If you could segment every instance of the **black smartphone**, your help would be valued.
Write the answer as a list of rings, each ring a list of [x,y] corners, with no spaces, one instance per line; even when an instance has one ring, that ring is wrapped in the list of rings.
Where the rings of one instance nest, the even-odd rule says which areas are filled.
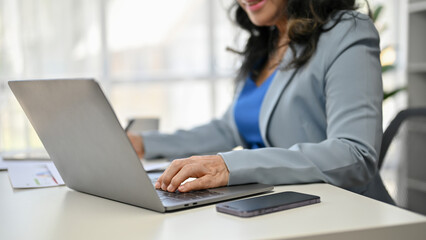
[[[216,210],[219,212],[225,213],[241,217],[251,217],[256,216],[288,209],[295,208],[320,202],[320,197],[318,196],[295,192],[288,191],[279,193],[246,199],[233,201],[222,203],[216,205]]]

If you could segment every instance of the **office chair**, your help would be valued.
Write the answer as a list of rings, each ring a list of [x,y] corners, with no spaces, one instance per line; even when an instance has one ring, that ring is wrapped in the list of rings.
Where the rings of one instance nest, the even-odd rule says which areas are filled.
[[[379,157],[378,165],[378,169],[380,170],[383,164],[384,158],[389,147],[393,139],[397,133],[402,123],[407,120],[411,118],[422,117],[426,117],[426,107],[421,107],[423,108],[413,108],[400,111],[396,116],[391,122],[389,126],[386,129],[383,135],[381,149]]]

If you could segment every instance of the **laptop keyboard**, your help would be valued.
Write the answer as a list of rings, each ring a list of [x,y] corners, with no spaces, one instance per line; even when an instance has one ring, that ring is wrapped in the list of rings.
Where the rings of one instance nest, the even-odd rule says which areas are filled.
[[[211,197],[222,195],[223,193],[211,191],[209,190],[200,190],[191,192],[183,193],[177,191],[175,192],[168,192],[161,190],[157,190],[158,195],[162,201],[168,200],[177,201],[183,201],[181,202],[188,201],[194,201]]]
[[[222,195],[223,193],[213,191],[209,190],[201,190],[190,192],[184,193],[178,192],[180,191],[172,192],[168,192],[161,190],[157,190],[157,193],[159,197],[162,201],[180,201],[178,202],[194,201],[211,197]],[[151,179],[153,186],[156,182],[158,178],[155,178]]]

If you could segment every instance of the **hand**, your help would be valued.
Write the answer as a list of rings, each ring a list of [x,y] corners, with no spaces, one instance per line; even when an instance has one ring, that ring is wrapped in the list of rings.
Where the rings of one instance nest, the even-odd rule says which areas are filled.
[[[130,141],[131,141],[132,145],[136,152],[139,158],[142,159],[144,156],[144,145],[142,136],[133,134],[128,132],[127,134]]]
[[[158,179],[155,185],[156,189],[161,189],[165,191],[172,192],[178,190],[181,192],[186,192],[203,189],[225,186],[227,185],[229,177],[229,171],[222,157],[218,155],[211,155],[209,156],[195,156],[188,158],[174,160],[171,164]],[[185,180],[192,177],[197,179],[181,185]]]

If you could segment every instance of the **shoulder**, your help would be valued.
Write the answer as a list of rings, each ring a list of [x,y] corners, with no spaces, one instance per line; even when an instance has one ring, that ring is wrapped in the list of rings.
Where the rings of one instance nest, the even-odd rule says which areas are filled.
[[[338,11],[323,27],[323,31],[318,40],[317,47],[313,56],[308,65],[312,65],[312,64],[321,66],[323,70],[328,69],[333,62],[344,52],[352,48],[363,47],[367,48],[378,56],[380,53],[380,38],[376,28],[370,17],[357,11]],[[304,46],[300,45],[296,45],[296,54],[303,52]]]
[[[370,17],[364,14],[357,11],[339,11],[331,17],[329,21],[323,26],[324,33],[330,32],[337,33],[342,30],[353,31],[360,31],[373,33],[378,34],[376,29]]]
[[[379,35],[371,19],[367,15],[354,11],[341,11],[334,15],[328,23],[323,26],[324,31],[319,38],[316,52],[313,57],[315,62],[320,62],[324,70],[328,69],[333,62],[344,52],[354,52],[347,50],[358,48],[368,48],[368,51],[374,52],[374,55],[380,56],[380,40]]]
[[[379,45],[380,41],[379,35],[370,17],[366,15],[356,11],[340,11],[335,14],[323,27],[323,32],[319,40],[319,44],[325,47],[329,44],[329,47],[344,46],[348,44],[352,44],[360,41],[361,40],[366,40],[370,41],[370,44],[374,44]]]

